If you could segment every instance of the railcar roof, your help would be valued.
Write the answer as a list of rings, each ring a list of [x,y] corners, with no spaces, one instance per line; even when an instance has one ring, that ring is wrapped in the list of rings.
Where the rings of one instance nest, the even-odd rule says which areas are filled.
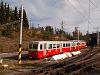
[[[73,41],[31,41],[31,43],[56,43],[54,42],[58,43],[65,42],[70,42],[71,43]]]
[[[78,40],[77,40],[71,40],[69,41],[78,42]],[[79,40],[79,42],[86,42],[83,40]]]

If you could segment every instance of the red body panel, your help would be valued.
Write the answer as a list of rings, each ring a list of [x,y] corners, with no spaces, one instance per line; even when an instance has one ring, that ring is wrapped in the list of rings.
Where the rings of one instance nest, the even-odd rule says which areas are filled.
[[[62,52],[70,52],[70,47],[64,47],[66,48],[62,48]]]
[[[29,50],[29,56],[33,58],[44,58],[43,50],[41,51],[35,51]]]

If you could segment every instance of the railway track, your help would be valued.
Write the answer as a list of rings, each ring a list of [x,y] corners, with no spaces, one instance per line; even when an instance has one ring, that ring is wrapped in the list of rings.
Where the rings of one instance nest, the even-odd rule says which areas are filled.
[[[73,75],[78,73],[88,68],[90,68],[96,63],[100,61],[100,56],[94,57],[92,57],[98,53],[100,53],[100,49],[92,49],[94,50],[90,51],[89,50],[79,55],[75,56],[71,58],[56,62],[52,62],[52,61],[48,64],[43,64],[43,66],[35,69],[36,70],[33,70],[32,74],[35,75]]]

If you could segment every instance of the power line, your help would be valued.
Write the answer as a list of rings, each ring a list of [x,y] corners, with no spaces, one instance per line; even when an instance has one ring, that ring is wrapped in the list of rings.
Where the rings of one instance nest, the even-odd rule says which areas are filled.
[[[78,0],[77,1],[78,3],[83,10],[86,14],[87,15],[88,15],[84,8],[83,7]]]
[[[79,14],[84,18],[85,16],[77,9],[76,8],[71,2],[67,0],[69,2]],[[66,0],[65,0],[65,1],[66,1]]]
[[[89,16],[83,7],[78,0],[76,1],[78,2],[80,6],[88,17],[88,33],[89,31],[89,27],[90,21],[89,23],[90,15],[90,1],[89,4]]]
[[[89,3],[89,16],[83,7],[78,0],[76,1],[78,2],[80,6],[84,11],[88,17],[88,19],[91,19],[90,20],[91,22],[95,24],[93,21],[94,21],[94,20],[90,18],[90,2]],[[89,22],[91,24],[89,21],[89,20],[88,20],[88,24]],[[94,26],[93,25],[93,27],[94,27]]]
[[[69,0],[67,0],[74,8],[84,19],[87,20],[87,18],[85,18],[85,16]],[[93,27],[95,26],[93,26],[94,24],[92,24],[93,22],[90,18],[91,22],[90,21],[88,21]],[[66,1],[66,0],[65,0]],[[91,23],[92,22],[92,23]]]
[[[100,10],[91,0],[90,0],[89,0],[94,7],[98,9],[99,12]]]
[[[98,0],[96,5],[98,6],[99,2],[99,0]]]

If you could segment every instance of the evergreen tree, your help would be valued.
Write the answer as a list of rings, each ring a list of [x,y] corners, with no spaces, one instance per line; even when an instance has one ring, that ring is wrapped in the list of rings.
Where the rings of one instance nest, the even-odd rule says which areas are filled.
[[[5,2],[4,9],[4,14],[5,18],[4,20],[6,23],[7,19],[6,21],[6,17],[7,11],[6,13],[7,7],[6,9],[6,4]]]
[[[18,19],[18,14],[17,7],[15,7],[14,14],[14,21],[18,20],[19,18]]]
[[[12,21],[15,21],[19,19],[18,14],[17,7],[14,7],[16,8],[12,11],[11,15]]]
[[[29,28],[28,18],[27,17],[25,9],[23,11],[23,25],[25,28]]]
[[[5,10],[4,5],[2,0],[1,5],[0,16],[0,22],[3,23],[4,23],[5,17]]]
[[[5,2],[5,14],[6,12],[5,16],[5,20],[6,22],[10,22],[11,21],[10,16],[10,10],[9,3],[7,6]]]
[[[48,32],[50,32],[52,35],[54,31],[53,32],[53,27],[49,26],[46,26],[45,30]]]
[[[1,2],[0,5],[0,24],[2,19],[1,18]]]
[[[11,16],[10,9],[9,4],[8,4],[6,12],[6,21],[9,22],[11,21],[11,17],[10,14]]]
[[[25,9],[23,11],[23,27],[28,28],[29,28],[29,25],[28,20]],[[19,11],[19,16],[21,19],[21,8]]]

